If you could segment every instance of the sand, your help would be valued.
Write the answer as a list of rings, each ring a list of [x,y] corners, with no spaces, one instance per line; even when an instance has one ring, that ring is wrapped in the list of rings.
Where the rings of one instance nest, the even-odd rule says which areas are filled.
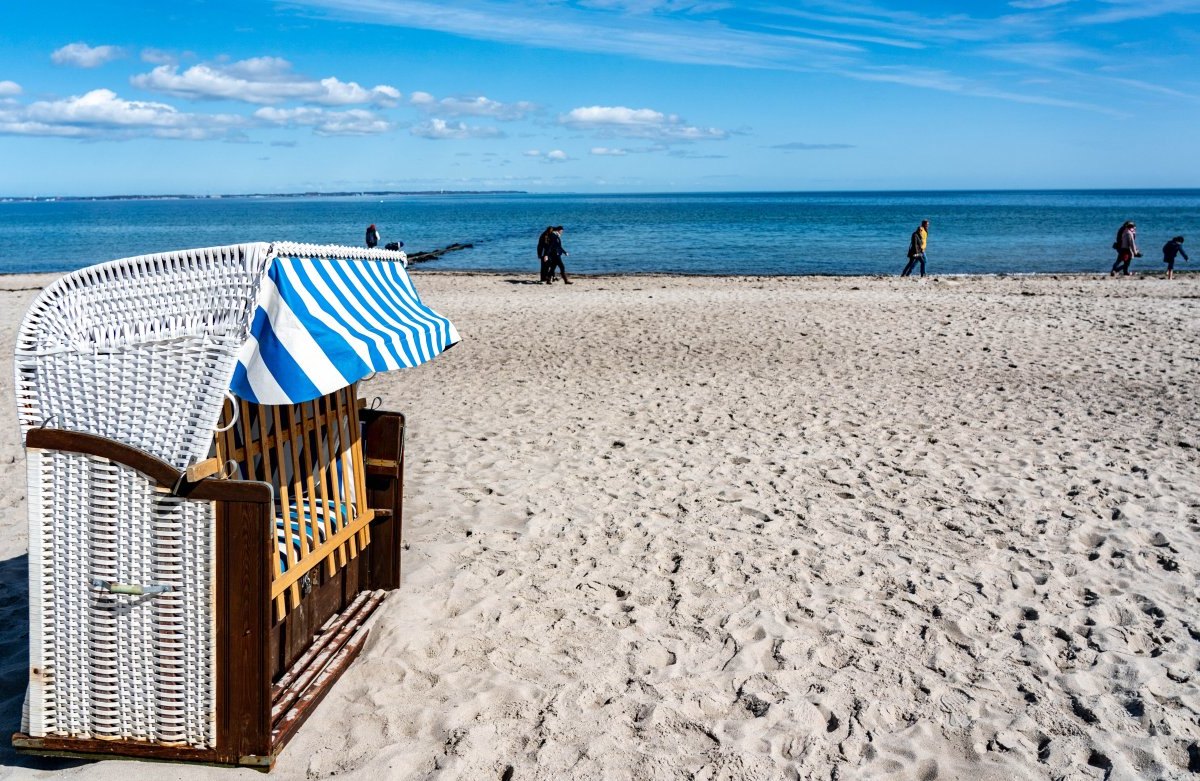
[[[1200,279],[1009,278],[579,278],[574,286],[536,286],[514,276],[420,272],[414,274],[427,301],[454,320],[465,341],[426,367],[375,379],[364,390],[409,416],[404,586],[378,612],[366,650],[281,756],[274,779],[847,779],[1180,778],[1200,769],[1200,619],[1197,608],[1200,531]],[[0,435],[0,685],[0,728],[17,726],[26,665],[24,467],[12,411],[11,351],[17,320],[34,291],[0,291],[0,403],[10,411]],[[30,760],[1,749],[0,777],[257,779],[252,770]],[[46,278],[8,277],[0,288],[38,286]]]

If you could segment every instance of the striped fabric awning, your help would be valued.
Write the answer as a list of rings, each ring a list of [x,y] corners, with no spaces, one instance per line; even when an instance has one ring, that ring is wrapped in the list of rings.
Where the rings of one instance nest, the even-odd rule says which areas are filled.
[[[452,323],[423,304],[402,264],[375,260],[335,260],[319,258],[277,257],[270,263],[260,288],[249,336],[238,357],[230,388],[238,397],[261,404],[293,404],[311,400],[354,383],[372,373],[414,367],[432,359],[461,339]]]

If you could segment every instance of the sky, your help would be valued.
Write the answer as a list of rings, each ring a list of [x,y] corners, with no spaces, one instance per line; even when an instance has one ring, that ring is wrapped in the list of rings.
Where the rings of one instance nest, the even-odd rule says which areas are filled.
[[[0,1],[0,197],[386,190],[518,190],[548,193],[1200,187],[1200,0],[1025,0],[921,3],[890,0],[549,0],[521,3],[498,0],[187,0],[105,3],[88,0]]]

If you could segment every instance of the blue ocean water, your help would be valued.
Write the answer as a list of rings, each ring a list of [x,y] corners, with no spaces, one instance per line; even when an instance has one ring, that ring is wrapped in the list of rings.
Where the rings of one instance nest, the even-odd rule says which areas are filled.
[[[1161,272],[1160,245],[1176,234],[1191,235],[1200,246],[1200,190],[1127,190],[1119,191],[1020,191],[753,193],[607,195],[456,194],[371,197],[269,197],[206,199],[0,202],[0,273],[63,271],[114,258],[154,252],[241,242],[281,240],[361,245],[366,224],[377,223],[384,243],[401,239],[410,253],[469,241],[475,248],[447,255],[420,268],[536,273],[536,238],[546,225],[563,224],[568,270],[584,274],[656,272],[711,275],[894,274],[902,267],[910,233],[923,218],[931,221],[928,257],[930,273],[1035,273],[1107,271],[1115,256],[1111,246],[1119,224],[1135,219],[1145,255],[1133,268]]]

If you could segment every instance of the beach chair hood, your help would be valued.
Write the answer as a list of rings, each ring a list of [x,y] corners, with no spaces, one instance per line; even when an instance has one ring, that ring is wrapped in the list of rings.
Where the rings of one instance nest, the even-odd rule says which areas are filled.
[[[293,404],[315,399],[378,372],[418,366],[460,341],[454,324],[422,303],[405,269],[403,253],[283,242],[243,244],[126,258],[82,269],[56,280],[35,299],[22,323],[15,352],[17,412],[23,432],[42,424],[101,435],[145,450],[180,468],[206,457],[227,394],[260,404]]]

